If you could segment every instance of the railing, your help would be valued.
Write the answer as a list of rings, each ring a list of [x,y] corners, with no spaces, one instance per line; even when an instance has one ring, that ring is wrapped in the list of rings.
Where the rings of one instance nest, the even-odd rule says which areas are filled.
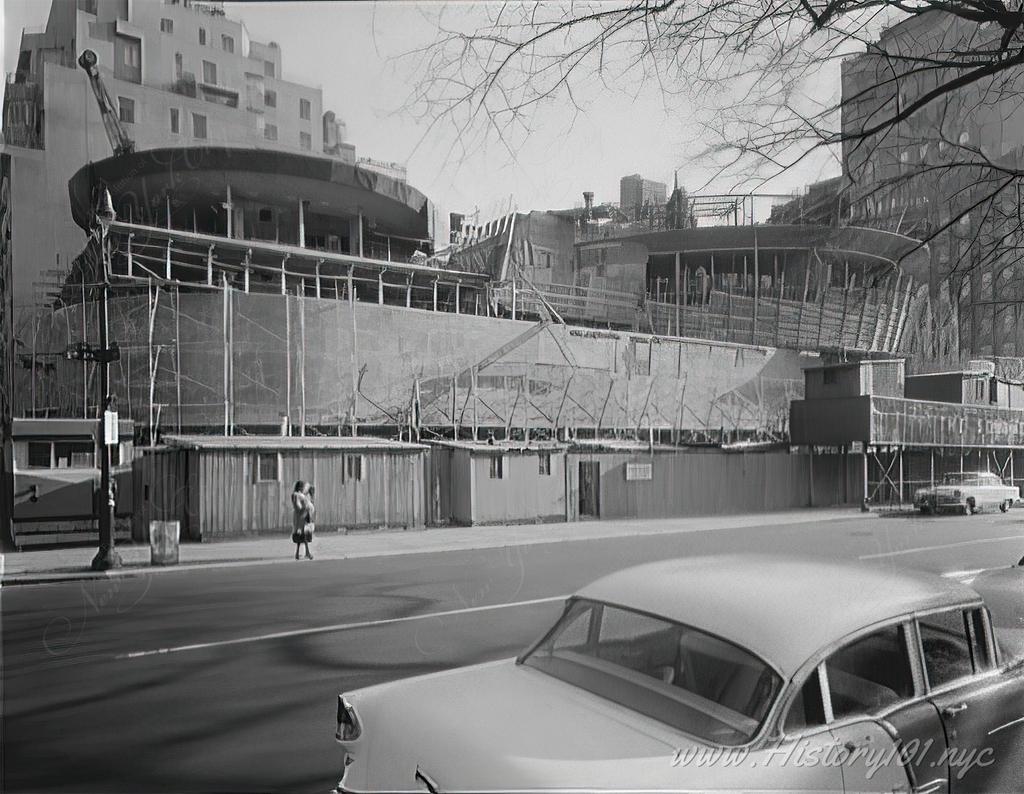
[[[538,285],[535,289],[520,281],[507,281],[492,285],[491,292],[493,298],[508,312],[514,312],[515,316],[543,316],[546,310],[545,302],[566,320],[593,324],[632,328],[637,325],[642,300],[636,294],[570,285],[552,284]]]
[[[169,90],[175,93],[192,98],[197,98],[197,82],[194,73],[188,72],[183,72],[182,76],[169,85]]]
[[[829,287],[817,300],[800,301],[769,294],[754,298],[713,290],[706,294],[691,294],[679,305],[648,301],[649,331],[660,333],[711,339],[721,341],[805,350],[840,349],[897,352],[902,348],[910,290],[895,287],[847,290]]]

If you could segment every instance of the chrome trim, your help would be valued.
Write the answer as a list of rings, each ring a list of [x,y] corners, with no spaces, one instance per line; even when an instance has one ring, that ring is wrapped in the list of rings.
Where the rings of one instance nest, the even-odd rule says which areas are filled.
[[[987,735],[991,736],[1005,729],[1019,723],[1024,722],[1024,716],[1016,719],[999,726],[989,731],[988,731]]]
[[[923,783],[919,786],[912,788],[913,794],[934,794],[940,790],[944,785],[948,787],[948,778],[942,777]]]
[[[834,720],[834,713],[831,698],[831,693],[826,666],[824,660],[817,665],[817,670],[820,692],[822,699],[824,717],[826,726],[830,725]]]

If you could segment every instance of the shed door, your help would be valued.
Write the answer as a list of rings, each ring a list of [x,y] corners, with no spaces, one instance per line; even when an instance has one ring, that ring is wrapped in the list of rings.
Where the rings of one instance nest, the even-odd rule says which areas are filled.
[[[595,461],[579,461],[579,517],[599,517],[599,497],[600,463]]]

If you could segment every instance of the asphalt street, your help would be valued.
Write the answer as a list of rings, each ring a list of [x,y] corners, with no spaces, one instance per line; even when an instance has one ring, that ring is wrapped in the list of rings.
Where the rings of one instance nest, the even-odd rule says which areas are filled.
[[[561,598],[597,576],[631,564],[670,557],[728,552],[766,552],[863,559],[880,566],[915,567],[945,574],[1008,565],[1024,556],[1024,510],[967,517],[871,517],[821,523],[757,527],[376,558],[182,571],[141,577],[6,588],[1,593],[3,675],[3,790],[85,792],[327,792],[338,777],[338,753],[333,740],[336,693],[365,685],[512,655],[540,634],[559,612]]]

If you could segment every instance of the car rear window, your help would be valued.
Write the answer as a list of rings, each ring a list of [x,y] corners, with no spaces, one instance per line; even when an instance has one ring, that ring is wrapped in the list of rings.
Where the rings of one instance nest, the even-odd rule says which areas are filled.
[[[523,663],[602,697],[625,706],[706,741],[727,746],[746,743],[755,735],[781,688],[781,679],[762,659],[736,645],[695,628],[617,606],[579,599],[573,601],[555,626],[541,642],[524,657]]]

